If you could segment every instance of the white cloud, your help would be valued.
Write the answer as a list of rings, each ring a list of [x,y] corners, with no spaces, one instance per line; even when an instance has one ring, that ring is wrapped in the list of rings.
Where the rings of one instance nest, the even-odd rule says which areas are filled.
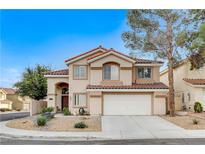
[[[0,76],[0,86],[3,87],[12,87],[16,82],[20,80],[21,74],[21,73],[18,69],[14,68],[4,68],[0,67],[0,73],[1,71]]]

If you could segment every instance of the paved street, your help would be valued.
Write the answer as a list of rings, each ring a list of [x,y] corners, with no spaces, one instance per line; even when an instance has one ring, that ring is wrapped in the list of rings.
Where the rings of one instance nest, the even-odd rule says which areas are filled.
[[[36,140],[21,140],[4,138],[0,138],[0,145],[205,145],[205,138],[203,139],[141,139],[123,140],[116,140],[92,141],[54,141]]]
[[[29,116],[31,114],[28,112],[17,112],[11,113],[13,112],[10,112],[6,113],[0,113],[0,121],[12,120],[13,119],[21,118]]]

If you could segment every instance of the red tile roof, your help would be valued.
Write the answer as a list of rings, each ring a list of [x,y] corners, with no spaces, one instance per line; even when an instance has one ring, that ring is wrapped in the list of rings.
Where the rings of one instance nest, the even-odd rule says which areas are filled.
[[[16,89],[10,88],[6,88],[0,87],[0,89],[1,89],[7,93],[5,94],[14,94],[18,91]]]
[[[58,70],[46,72],[44,75],[68,75],[69,74],[68,69],[61,69],[63,70]]]
[[[205,79],[192,79],[184,78],[183,80],[188,83],[192,84],[193,85],[205,85]]]
[[[119,54],[128,57],[126,58],[130,58],[136,61],[136,63],[140,64],[147,63],[145,64],[156,63],[163,63],[162,61],[158,61],[150,60],[145,59],[133,58],[127,55],[117,51],[111,48],[112,49],[107,49],[101,46],[98,47],[93,49],[89,51],[76,56],[66,60],[64,61],[67,62],[74,59],[87,54],[92,52],[98,49],[102,49],[106,51],[106,52],[98,54],[92,57],[88,58],[88,60],[90,60],[97,57],[107,53],[107,52],[111,52],[112,51]]]
[[[88,84],[87,89],[169,89],[167,88],[169,87],[164,84],[160,82],[156,83],[152,83],[142,84],[137,84],[133,83],[132,85],[119,85],[115,86],[111,85],[109,86],[105,85],[107,86],[101,85],[89,85]]]

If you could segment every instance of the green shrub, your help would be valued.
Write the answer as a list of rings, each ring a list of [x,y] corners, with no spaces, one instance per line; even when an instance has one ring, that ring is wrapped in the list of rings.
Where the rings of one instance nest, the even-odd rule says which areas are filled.
[[[52,107],[46,107],[48,108],[43,108],[41,111],[41,113],[52,112],[54,111],[54,108]]]
[[[203,110],[202,104],[199,102],[195,102],[194,107],[194,111],[198,113],[201,113]]]
[[[68,108],[66,107],[64,107],[63,109],[63,113],[66,117],[66,115],[71,115],[71,114]]]
[[[194,125],[197,125],[199,122],[200,121],[196,119],[192,119],[194,120],[192,121]]]
[[[74,126],[74,128],[81,128],[82,129],[83,128],[87,128],[88,126],[83,122],[78,122],[80,123],[76,123]]]
[[[1,113],[2,112],[11,111],[13,110],[6,108],[0,108]]]
[[[45,116],[40,116],[37,118],[37,122],[38,126],[44,126],[46,124],[47,120]]]

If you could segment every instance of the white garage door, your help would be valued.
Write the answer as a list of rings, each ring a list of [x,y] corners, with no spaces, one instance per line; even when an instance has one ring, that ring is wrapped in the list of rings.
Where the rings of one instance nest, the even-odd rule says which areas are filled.
[[[120,95],[104,95],[104,100],[103,109],[104,115],[151,115],[151,95],[122,95],[118,94]]]

